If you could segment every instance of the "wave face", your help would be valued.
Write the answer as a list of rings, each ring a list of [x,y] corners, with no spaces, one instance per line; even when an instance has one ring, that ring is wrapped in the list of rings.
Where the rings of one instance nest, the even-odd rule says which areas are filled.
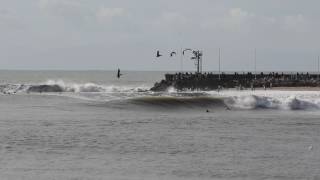
[[[233,92],[233,96],[231,91],[223,95],[226,99],[224,101],[226,105],[235,109],[244,109],[248,110],[261,109],[267,109],[290,110],[320,110],[320,92],[312,91],[267,91],[269,92],[264,91],[248,92],[249,91],[241,93],[242,92]]]
[[[227,91],[217,92],[213,91],[209,92],[196,93],[192,92],[184,93],[170,92],[166,94],[163,94],[158,97],[150,96],[152,97],[141,97],[132,99],[131,102],[140,105],[147,106],[151,106],[173,108],[182,108],[180,107],[195,109],[202,108],[210,108],[228,110],[275,110],[309,110],[316,111],[320,110],[320,92],[316,91],[266,91],[263,90],[259,91]]]
[[[118,92],[140,92],[147,91],[149,88],[145,86],[138,87],[130,86],[124,86],[104,85],[100,85],[93,83],[67,83],[61,80],[48,80],[48,81],[44,83],[32,84],[4,84],[0,85],[0,92],[7,94],[12,94],[24,92],[33,93],[44,93],[48,92],[50,93],[59,92],[63,92],[84,93],[86,92],[91,93],[95,93]]]
[[[72,92],[78,93],[85,92],[126,92],[145,91],[149,88],[145,87],[124,86],[104,85],[100,85],[93,83],[85,83],[81,84],[77,83],[65,83],[64,81],[60,80],[56,81],[54,80],[50,80],[43,84],[52,88],[48,90],[54,90],[57,85],[60,89],[56,89],[58,93],[59,92]],[[39,85],[37,86],[32,85],[34,86],[31,87],[39,87]],[[51,92],[56,92],[54,91],[48,91]]]
[[[295,97],[289,97],[286,99],[279,99],[271,97],[261,97],[253,95],[252,96],[230,97],[225,100],[226,105],[235,109],[245,109],[249,110],[256,109],[272,109],[293,110],[313,110],[320,109],[320,104],[317,102],[313,102],[310,100],[305,100],[299,99]]]
[[[159,107],[171,109],[172,108],[188,108],[192,109],[207,108],[219,109],[228,110],[253,110],[260,109],[283,110],[320,110],[320,102],[313,102],[309,100],[305,100],[299,99],[295,97],[289,97],[286,99],[279,99],[271,97],[261,97],[253,95],[251,96],[219,97],[182,97],[149,97],[135,98],[130,100],[131,103],[148,107]]]
[[[60,96],[65,96],[87,100],[109,103],[121,103],[122,107],[127,105],[129,109],[133,106],[143,108],[148,107],[174,109],[186,108],[191,109],[211,109],[238,110],[252,110],[261,109],[284,110],[320,110],[320,92],[316,91],[278,91],[272,90],[266,91],[262,90],[254,91],[224,91],[218,92],[214,91],[206,92],[177,92],[175,89],[171,88],[166,92],[156,92],[149,91],[149,87],[142,85],[129,86],[123,85],[103,85],[92,83],[67,83],[61,80],[50,80],[46,82],[34,84],[4,84],[0,85],[0,91],[4,94],[16,94],[18,93],[25,94],[29,93],[40,94],[52,93]]]
[[[194,97],[184,97],[170,96],[166,95],[168,96],[157,96],[159,97],[153,96],[141,97],[130,99],[129,102],[133,104],[146,107],[150,107],[166,109],[174,110],[177,109],[201,109],[206,108],[206,109],[210,108],[214,109],[227,108],[222,98],[210,97],[206,96]]]

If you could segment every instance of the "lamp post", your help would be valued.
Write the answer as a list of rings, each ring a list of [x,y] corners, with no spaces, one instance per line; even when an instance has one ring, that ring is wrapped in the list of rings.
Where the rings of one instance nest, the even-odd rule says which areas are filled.
[[[202,71],[202,60],[203,52],[199,50],[193,50],[189,48],[188,48],[184,50],[183,50],[182,54],[184,55],[186,51],[192,51],[192,52],[194,56],[190,58],[192,59],[190,60],[195,60],[196,70],[197,68],[196,72],[199,73],[203,72]]]
[[[317,79],[319,83],[319,74],[320,68],[319,70],[320,66],[320,57],[318,55],[318,68]]]
[[[219,77],[219,81],[221,78],[221,48],[219,48],[219,52],[218,55],[219,53],[218,61],[219,59],[218,63]]]
[[[257,75],[256,64],[256,57],[257,59],[256,47],[254,50],[254,66],[255,80]]]

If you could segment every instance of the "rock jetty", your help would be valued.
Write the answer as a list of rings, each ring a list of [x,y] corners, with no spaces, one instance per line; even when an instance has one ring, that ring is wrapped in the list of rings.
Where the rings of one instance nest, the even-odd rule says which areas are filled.
[[[215,90],[232,88],[247,89],[261,88],[284,87],[320,87],[319,74],[299,73],[281,73],[275,72],[254,74],[250,72],[246,73],[238,73],[236,72],[232,74],[227,74],[223,73],[219,74],[209,73],[185,73],[165,74],[165,78],[160,82],[155,83],[154,87],[151,88],[152,91],[166,91],[169,87],[173,87],[178,90],[182,91],[187,90]]]

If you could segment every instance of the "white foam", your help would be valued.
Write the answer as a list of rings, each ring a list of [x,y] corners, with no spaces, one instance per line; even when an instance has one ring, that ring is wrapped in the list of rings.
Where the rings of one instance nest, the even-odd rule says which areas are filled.
[[[177,93],[177,89],[176,89],[172,86],[170,86],[167,90],[168,93]]]
[[[224,97],[226,100],[226,104],[233,107],[243,109],[254,109],[258,108],[279,109],[301,110],[312,109],[320,109],[320,92],[316,91],[282,91],[272,90],[270,91],[259,90],[255,91],[235,91],[209,92],[210,95]]]
[[[114,92],[136,92],[145,91],[149,89],[149,87],[142,85],[137,87],[135,86],[127,86],[121,85],[123,86],[109,85],[101,85],[93,83],[80,83],[66,82],[62,80],[49,80],[46,82],[42,84],[49,85],[57,85],[61,87],[65,92],[74,92],[78,93],[85,92],[99,92],[103,93]]]
[[[248,91],[250,90],[240,91],[234,90],[202,92],[196,91],[178,92],[175,88],[171,87],[163,94],[171,96],[186,96],[190,97],[190,95],[197,94],[197,96],[208,95],[214,97],[219,97],[224,98],[227,105],[234,108],[243,109],[255,109],[259,108],[270,109],[297,110],[320,110],[320,91],[295,91],[273,90],[264,91],[264,90]],[[58,86],[70,95],[70,92],[74,96],[83,96],[90,99],[107,101],[117,99],[125,99],[144,96],[153,95],[153,92],[148,91],[149,87],[142,85],[131,86],[123,85],[105,85],[88,82],[89,83],[81,83],[67,82],[63,80],[49,80],[43,83],[25,85],[21,84],[6,84],[0,85],[0,91],[6,94],[13,94],[21,92],[27,92],[28,89],[33,86],[45,85]],[[98,93],[95,96],[94,93]]]

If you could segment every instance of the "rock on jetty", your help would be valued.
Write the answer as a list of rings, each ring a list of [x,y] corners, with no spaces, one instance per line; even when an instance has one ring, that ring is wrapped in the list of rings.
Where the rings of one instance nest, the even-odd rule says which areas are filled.
[[[250,72],[246,73],[237,73],[229,74],[221,73],[223,74],[205,73],[184,73],[166,74],[165,79],[160,82],[155,83],[154,87],[151,88],[152,91],[166,91],[170,87],[174,87],[175,89],[183,91],[184,90],[214,90],[230,88],[248,89],[261,88],[284,87],[320,87],[319,74],[299,73],[276,73],[278,72],[254,74]]]
[[[62,92],[64,91],[63,88],[58,85],[39,85],[35,86],[31,86],[30,88],[28,88],[27,92],[40,92],[38,93],[47,92]]]

